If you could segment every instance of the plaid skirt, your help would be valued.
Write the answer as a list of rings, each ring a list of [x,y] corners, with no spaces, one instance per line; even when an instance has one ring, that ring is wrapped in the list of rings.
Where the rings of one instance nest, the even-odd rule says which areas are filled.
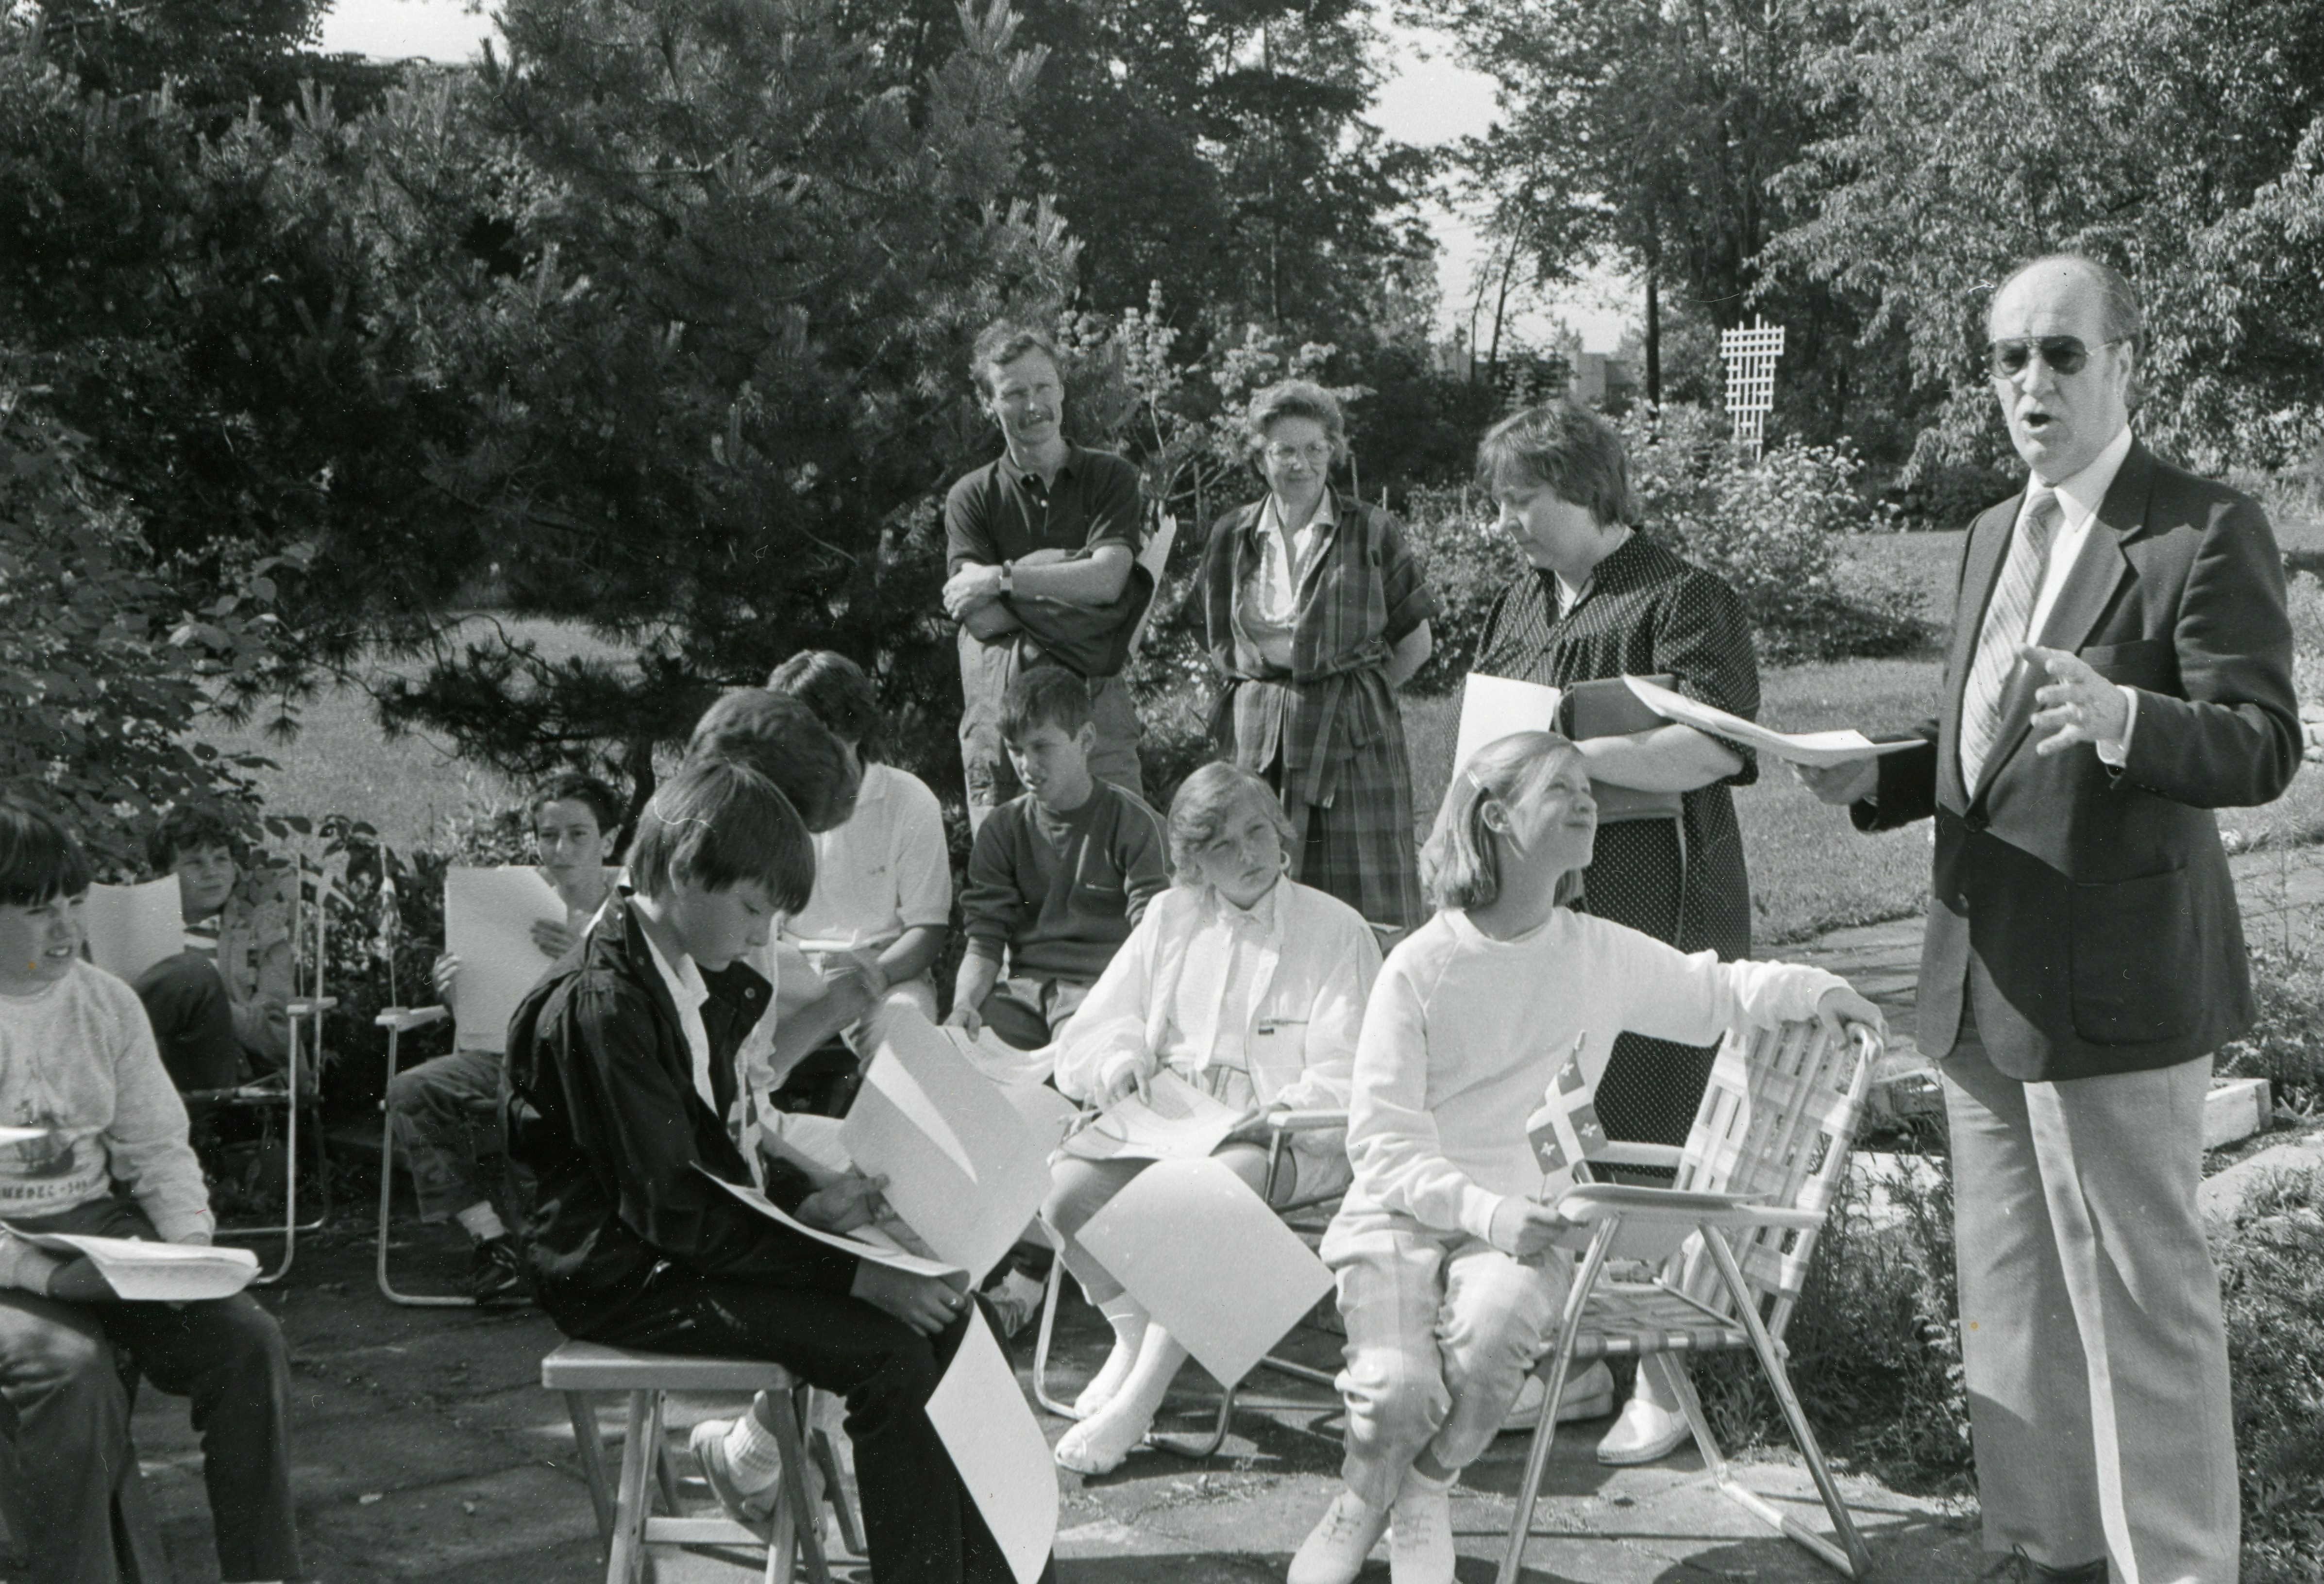
[[[1426,920],[1427,910],[1417,872],[1417,843],[1408,759],[1400,718],[1392,708],[1369,741],[1339,750],[1346,756],[1339,766],[1327,805],[1286,798],[1286,810],[1294,830],[1292,878],[1344,901],[1372,924],[1409,931]],[[1269,764],[1257,768],[1279,796],[1283,793],[1284,766],[1279,745]]]

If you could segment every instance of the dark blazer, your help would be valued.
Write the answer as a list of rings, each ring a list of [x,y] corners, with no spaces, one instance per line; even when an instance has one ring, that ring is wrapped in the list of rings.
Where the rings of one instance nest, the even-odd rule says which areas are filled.
[[[1884,758],[1877,794],[1853,812],[1860,829],[1886,829],[1934,815],[1935,865],[1919,988],[1918,1037],[1923,1050],[1941,1057],[1956,1044],[1966,996],[1993,1064],[2024,1082],[2069,1079],[2172,1065],[2207,1053],[2246,1029],[2255,1015],[2233,882],[2211,809],[2266,804],[2285,790],[2302,759],[2282,561],[2264,511],[2250,497],[2171,465],[2133,444],[2038,642],[2068,651],[2141,695],[2126,765],[2114,772],[2087,745],[2038,757],[2029,730],[2034,692],[2048,679],[2022,666],[2013,679],[1991,770],[1974,800],[1963,787],[1958,749],[1962,689],[2023,495],[1981,513],[1968,534],[1938,719],[1921,727],[1922,746]]]

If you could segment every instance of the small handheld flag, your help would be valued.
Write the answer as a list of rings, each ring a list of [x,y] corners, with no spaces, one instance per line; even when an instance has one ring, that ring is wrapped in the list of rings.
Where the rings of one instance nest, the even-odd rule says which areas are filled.
[[[1580,1057],[1588,1036],[1586,1030],[1578,1036],[1549,1083],[1543,1105],[1527,1119],[1526,1137],[1544,1177],[1542,1201],[1548,1203],[1572,1182],[1576,1169],[1583,1161],[1604,1152],[1609,1141],[1594,1109],[1594,1091],[1582,1073]]]

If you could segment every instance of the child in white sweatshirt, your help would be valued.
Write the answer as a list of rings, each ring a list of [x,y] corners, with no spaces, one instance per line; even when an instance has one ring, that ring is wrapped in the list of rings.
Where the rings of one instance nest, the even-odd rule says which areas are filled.
[[[136,1469],[117,1349],[161,1391],[189,1398],[202,1435],[220,1576],[227,1581],[292,1579],[301,1573],[289,1475],[287,1349],[274,1319],[247,1294],[182,1304],[121,1301],[87,1257],[60,1258],[0,1229],[0,1397],[12,1408],[18,1498],[11,1513],[35,1584],[114,1578],[115,1509],[124,1472]],[[0,1123],[29,1134],[0,1146],[0,1219],[23,1230],[208,1243],[215,1227],[182,1104],[162,1064],[144,1009],[131,987],[81,959],[81,907],[92,872],[71,837],[42,815],[0,802]]]
[[[1832,974],[1809,968],[1686,955],[1642,934],[1564,907],[1591,855],[1597,819],[1585,760],[1563,736],[1528,732],[1483,748],[1455,775],[1423,855],[1423,876],[1439,912],[1391,953],[1370,995],[1354,1064],[1349,1146],[1355,1180],[1323,1242],[1348,1338],[1339,1384],[1348,1409],[1342,1489],[1293,1560],[1289,1584],[1350,1584],[1385,1529],[1394,1584],[1449,1584],[1454,1575],[1448,1487],[1495,1436],[1561,1312],[1581,1238],[1554,1205],[1567,1174],[1546,1176],[1526,1133],[1562,1064],[1573,1054],[1592,1088],[1622,1030],[1701,1046],[1729,1030],[1812,1018],[1879,1027],[1879,1011]]]

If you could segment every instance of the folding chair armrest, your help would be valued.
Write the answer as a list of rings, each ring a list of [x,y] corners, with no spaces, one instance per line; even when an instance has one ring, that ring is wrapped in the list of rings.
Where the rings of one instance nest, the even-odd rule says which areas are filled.
[[[288,1012],[291,1017],[309,1017],[336,1009],[339,1003],[337,996],[326,996],[294,999],[286,1004]]]
[[[1693,1223],[1739,1210],[1757,1207],[1766,1195],[1700,1193],[1644,1186],[1612,1184],[1582,1184],[1570,1189],[1557,1200],[1556,1208],[1567,1220],[1593,1223],[1618,1215],[1628,1220],[1652,1220]],[[1812,1223],[1820,1224],[1821,1217],[1811,1215]]]
[[[451,1016],[449,1009],[442,1006],[430,1006],[418,1008],[387,1008],[379,1012],[374,1018],[375,1026],[399,1033],[406,1033],[447,1020]]]
[[[1587,1157],[1591,1165],[1675,1169],[1683,1162],[1683,1149],[1677,1146],[1625,1141],[1612,1141]]]
[[[1348,1114],[1343,1109],[1273,1110],[1265,1114],[1264,1120],[1276,1132],[1292,1135],[1343,1128],[1348,1125]]]

